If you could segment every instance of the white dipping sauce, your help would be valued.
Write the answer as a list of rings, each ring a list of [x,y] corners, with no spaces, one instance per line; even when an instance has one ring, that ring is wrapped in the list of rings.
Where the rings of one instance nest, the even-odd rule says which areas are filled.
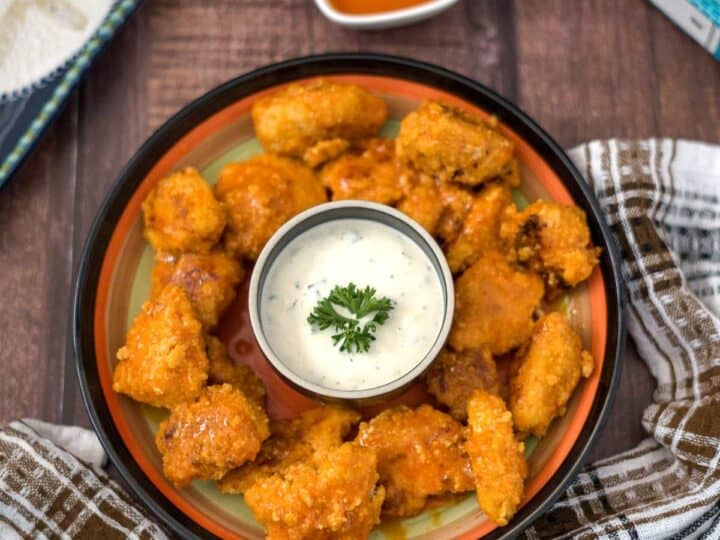
[[[268,273],[260,298],[260,317],[266,338],[275,354],[299,377],[327,388],[346,390],[367,389],[391,382],[409,371],[422,360],[436,340],[442,324],[444,305],[441,281],[429,258],[414,241],[390,226],[364,219],[340,219],[321,224],[306,231],[291,241],[274,261]],[[385,324],[378,325],[368,352],[343,352],[333,342],[334,326],[322,331],[312,327],[307,319],[319,301],[327,296],[336,285],[343,287],[352,282],[359,288],[374,287],[378,298],[389,297],[394,305]]]

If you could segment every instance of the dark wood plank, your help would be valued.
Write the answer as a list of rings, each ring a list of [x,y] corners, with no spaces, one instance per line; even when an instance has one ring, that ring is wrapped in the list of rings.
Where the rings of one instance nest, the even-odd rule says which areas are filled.
[[[76,187],[72,234],[65,237],[66,244],[72,246],[73,260],[73,276],[77,271],[83,246],[94,218],[109,188],[126,162],[149,134],[146,123],[147,103],[145,91],[146,69],[147,63],[143,62],[147,32],[145,8],[141,8],[120,31],[101,56],[81,88],[79,101],[77,183]],[[65,372],[63,388],[63,422],[68,423],[90,425],[81,398],[73,366]],[[68,343],[68,355],[73,353]]]
[[[586,460],[589,463],[599,459],[611,456],[619,452],[630,449],[648,436],[641,424],[642,415],[646,407],[651,403],[655,382],[649,372],[645,362],[639,357],[633,341],[629,339],[623,359],[623,365],[620,379],[612,408],[602,433]]]
[[[16,417],[32,416],[60,422],[62,414],[62,382],[66,364],[72,358],[65,355],[69,316],[71,269],[71,247],[67,241],[73,230],[72,209],[76,170],[77,98],[74,97],[14,179],[0,194],[0,259],[2,263],[0,274],[0,383],[0,425]]]
[[[201,0],[191,0],[181,3],[164,0],[149,5],[150,44],[149,60],[151,67],[147,88],[150,111],[148,118],[150,128],[155,128],[182,105],[223,81],[261,65],[299,55],[332,51],[375,51],[409,56],[436,63],[476,78],[510,95],[514,95],[514,68],[504,60],[513,56],[512,7],[510,3],[497,0],[490,2],[461,2],[436,18],[407,27],[378,32],[348,30],[335,25],[324,18],[311,2],[293,2],[287,3],[246,1],[231,3],[208,3]]]
[[[663,136],[695,139],[716,143],[720,142],[720,63],[710,55],[700,50],[697,43],[687,36],[668,19],[661,16],[653,16],[650,20],[650,34],[653,45],[653,62],[657,87],[656,115],[658,127],[657,135]]]
[[[627,2],[622,0],[571,2],[531,0],[516,2],[517,61],[518,71],[519,104],[564,145],[573,145],[595,138],[618,137],[643,137],[655,135],[657,130],[655,111],[655,80],[652,45],[649,37],[649,18],[656,15],[647,2]]]
[[[180,3],[170,0],[161,0],[148,5],[147,19],[150,26],[147,56],[149,64],[149,77],[146,83],[149,111],[147,121],[150,128],[156,128],[181,106],[222,82],[259,66],[310,52],[308,13],[304,2],[269,2],[247,1],[210,3],[199,0],[190,0]]]
[[[410,26],[382,31],[368,31],[360,32],[343,28],[328,21],[315,9],[311,9],[311,35],[313,39],[312,53],[341,50],[380,52],[407,56],[434,63],[469,76],[513,98],[515,93],[513,10],[512,2],[496,1],[472,1],[460,2],[439,16]]]

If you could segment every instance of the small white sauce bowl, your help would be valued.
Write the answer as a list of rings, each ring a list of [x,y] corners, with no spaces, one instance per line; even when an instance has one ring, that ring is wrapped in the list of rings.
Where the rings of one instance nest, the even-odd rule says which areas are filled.
[[[406,8],[370,14],[351,14],[339,11],[332,5],[331,0],[315,0],[316,5],[325,17],[339,25],[356,29],[381,29],[402,26],[417,22],[431,17],[447,9],[459,0],[429,0],[424,3]]]
[[[326,203],[310,208],[291,219],[278,229],[262,250],[253,269],[250,282],[248,303],[251,326],[260,348],[271,365],[280,376],[293,387],[312,398],[330,402],[345,402],[355,406],[379,403],[396,396],[417,380],[442,350],[450,330],[454,313],[454,286],[451,272],[441,249],[429,233],[419,224],[394,208],[384,205],[364,201],[346,200]],[[339,219],[361,219],[373,221],[393,228],[414,242],[423,252],[437,274],[443,294],[443,319],[435,340],[430,348],[409,371],[386,383],[372,388],[351,390],[328,388],[307,380],[291,369],[274,351],[263,328],[261,313],[262,292],[269,272],[275,260],[290,242],[306,231],[320,224]]]

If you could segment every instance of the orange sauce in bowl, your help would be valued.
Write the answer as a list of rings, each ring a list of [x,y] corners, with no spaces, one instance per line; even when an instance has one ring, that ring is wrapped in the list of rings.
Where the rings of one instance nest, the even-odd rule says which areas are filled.
[[[370,14],[393,11],[411,7],[429,2],[428,0],[331,0],[332,6],[339,11],[349,14]]]

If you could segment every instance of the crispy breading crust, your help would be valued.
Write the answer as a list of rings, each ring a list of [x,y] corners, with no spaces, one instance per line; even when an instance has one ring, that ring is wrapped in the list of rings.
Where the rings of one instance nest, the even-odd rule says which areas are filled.
[[[576,206],[564,205],[558,203],[538,200],[520,212],[511,206],[506,210],[500,230],[500,235],[512,248],[512,254],[518,262],[545,276],[548,286],[552,288],[560,286],[575,286],[589,277],[598,262],[600,249],[592,247],[589,229],[584,211]]]
[[[126,343],[117,353],[118,362],[113,374],[113,389],[138,401],[158,407],[171,407],[196,399],[203,387],[207,378],[208,364],[201,324],[185,292],[177,286],[167,285],[156,299],[144,303],[141,312],[134,321],[128,333]]]
[[[372,449],[377,454],[380,482],[387,490],[382,514],[393,517],[404,517],[416,515],[422,511],[428,496],[446,493],[457,493],[469,491],[473,488],[468,458],[463,448],[463,427],[448,415],[434,409],[428,405],[421,405],[417,410],[402,406],[385,410],[369,422],[361,423],[356,441],[362,446]]]
[[[416,221],[432,235],[436,234],[438,224],[442,215],[443,207],[438,188],[432,183],[419,183],[409,189],[407,195],[397,204],[397,209]]]
[[[481,255],[494,251],[504,251],[504,246],[499,237],[500,219],[505,209],[512,204],[512,197],[509,189],[502,183],[493,183],[481,191],[473,200],[471,208],[465,217],[459,233],[455,239],[446,249],[446,253],[449,266],[454,273],[462,271],[478,259]]]
[[[206,254],[185,253],[176,258],[170,257],[166,254],[157,254],[151,278],[152,282],[151,299],[156,297],[168,283],[181,287],[187,294],[205,329],[211,329],[216,326],[222,314],[235,298],[237,286],[244,276],[244,269],[236,259],[222,251],[214,251]]]
[[[218,484],[222,492],[230,493],[242,493],[260,479],[275,474],[280,474],[291,465],[308,460],[315,452],[327,450],[340,446],[352,427],[360,421],[360,415],[352,409],[331,405],[311,409],[292,419],[271,422],[271,435],[263,445],[261,451],[254,461],[228,473]]]
[[[375,486],[378,478],[375,453],[350,442],[341,446],[314,454],[311,459],[290,466],[282,473],[260,479],[245,492],[245,500],[258,521],[265,526],[268,540],[306,540],[366,539],[375,524],[379,522],[380,511],[384,496],[384,488]]]
[[[356,199],[392,205],[402,198],[409,184],[413,181],[409,172],[403,169],[394,158],[394,139],[377,139],[364,140],[359,148],[352,150],[326,165],[320,172],[320,177],[324,185],[332,191],[332,200]]]
[[[194,479],[219,479],[229,470],[255,458],[263,440],[269,436],[268,420],[263,409],[237,389],[228,384],[207,387],[195,402],[178,406],[172,410],[170,417],[160,424],[156,437],[156,444],[162,456],[164,475],[178,487],[183,487]]]
[[[410,113],[402,120],[396,141],[397,157],[420,172],[427,174],[444,182],[452,181],[470,185],[477,185],[505,173],[513,156],[514,146],[512,142],[497,130],[497,121],[493,119],[485,121],[476,116],[442,103],[430,101],[425,103],[415,111]]]
[[[544,293],[543,281],[535,274],[517,270],[510,266],[501,254],[491,253],[481,257],[456,280],[455,287],[456,308],[453,324],[448,341],[454,350],[474,349],[487,345],[493,354],[502,354],[521,345],[529,339],[533,328],[533,315],[539,305]]]
[[[162,179],[151,191],[142,203],[145,227],[144,236],[157,251],[174,253],[189,252],[207,252],[218,242],[226,224],[225,212],[214,196],[211,188],[196,169],[189,166]]]
[[[320,79],[292,84],[279,91],[255,101],[252,110],[252,117],[256,135],[267,152],[305,159],[309,166],[316,166],[340,154],[347,146],[338,141],[350,141],[375,136],[387,119],[387,104],[380,98],[359,86]]]
[[[442,206],[442,212],[439,220],[437,226],[436,236],[446,244],[455,241],[462,229],[466,219],[472,207],[475,198],[473,193],[468,189],[460,185],[449,183],[438,183],[438,189],[439,201]]]
[[[468,402],[468,435],[465,447],[469,456],[475,480],[478,505],[488,518],[501,526],[506,525],[517,510],[524,494],[524,481],[528,473],[527,465],[524,455],[524,444],[516,440],[513,431],[512,416],[500,397],[482,390],[476,390]]]
[[[495,362],[488,348],[483,346],[479,349],[455,352],[445,348],[427,370],[424,377],[428,391],[442,404],[448,407],[451,415],[459,421],[464,421],[467,416],[467,403],[474,390],[482,389],[495,394],[499,394],[499,383]]]
[[[510,383],[510,408],[512,412],[516,429],[521,432],[534,434],[538,436],[544,435],[553,419],[564,414],[566,404],[581,377],[589,377],[594,369],[594,361],[591,354],[583,349],[581,340],[561,313],[554,312],[545,316],[538,321],[526,352],[519,354],[520,367]]]
[[[249,366],[233,362],[229,356],[225,344],[215,336],[207,335],[205,337],[209,362],[207,385],[229,384],[242,391],[245,396],[260,405],[264,405],[266,393],[264,384],[259,376]]]
[[[233,255],[255,260],[267,241],[278,228],[289,219],[300,212],[315,205],[325,202],[327,198],[324,188],[312,170],[298,162],[291,159],[272,155],[261,155],[243,162],[227,164],[222,170],[215,190],[218,198],[228,210],[228,226],[225,236],[225,246]]]

